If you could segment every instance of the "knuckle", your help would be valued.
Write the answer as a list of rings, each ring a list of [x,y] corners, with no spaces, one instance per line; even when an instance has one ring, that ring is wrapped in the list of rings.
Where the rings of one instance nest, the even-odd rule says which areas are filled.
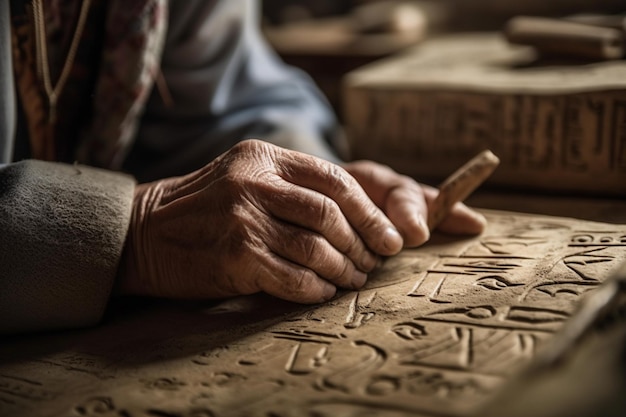
[[[305,258],[309,262],[311,262],[318,258],[320,253],[320,238],[316,236],[306,235],[299,238],[300,244],[300,249]]]
[[[313,272],[307,269],[302,269],[294,276],[289,289],[290,293],[296,298],[301,299],[309,298],[310,293],[311,289],[311,283],[314,281],[315,277]]]
[[[410,192],[417,195],[422,196],[424,195],[423,189],[419,183],[413,179],[409,177],[405,177],[400,180],[403,187],[404,187]]]
[[[377,230],[382,227],[381,220],[381,213],[379,209],[373,205],[369,205],[371,206],[367,208],[366,213],[361,220],[361,224],[360,225],[362,229],[369,231],[373,230]]]
[[[228,171],[241,172],[256,176],[261,174],[269,169],[273,170],[276,164],[277,154],[277,147],[261,140],[253,139],[249,139],[236,143],[227,153],[226,164]]]
[[[348,238],[347,246],[345,250],[348,254],[355,255],[361,253],[364,249],[362,242],[358,236],[355,233],[351,233]]]
[[[232,195],[237,195],[244,189],[246,184],[249,180],[245,176],[237,173],[233,171],[229,171],[221,178],[226,188],[230,193]]]
[[[332,192],[339,194],[349,192],[353,189],[355,181],[350,174],[338,165],[334,164],[328,164],[326,168],[326,176],[330,186]]]
[[[319,271],[320,275],[334,283],[345,284],[349,282],[354,269],[352,262],[345,256],[337,255],[337,256],[327,253],[318,258],[319,262],[312,268]]]
[[[231,150],[236,153],[245,153],[256,150],[260,148],[264,145],[264,142],[256,139],[247,139],[242,141],[241,141],[234,145]]]
[[[335,227],[339,220],[338,214],[340,210],[338,204],[333,200],[327,197],[322,197],[321,202],[316,210],[317,216],[317,220],[318,224],[324,224],[330,227]]]
[[[400,186],[405,186],[410,188],[414,188],[419,185],[418,184],[414,179],[408,176],[400,174],[396,174],[398,177],[397,181]]]
[[[345,257],[342,257],[342,262],[338,265],[337,274],[336,278],[345,284],[349,283],[352,274],[354,270],[354,267],[351,261]]]

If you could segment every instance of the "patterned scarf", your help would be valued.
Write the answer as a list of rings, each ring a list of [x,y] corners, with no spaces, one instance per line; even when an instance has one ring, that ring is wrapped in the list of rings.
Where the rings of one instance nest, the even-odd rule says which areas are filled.
[[[38,159],[83,163],[113,169],[119,169],[132,143],[143,108],[157,76],[167,21],[167,0],[93,0],[68,81],[59,98],[55,120],[50,120],[46,97],[42,82],[38,77],[32,5],[29,1],[12,0],[12,42],[15,76],[19,95],[25,115],[32,156]],[[46,37],[52,82],[56,83],[73,37],[81,4],[81,0],[51,0],[45,2]]]

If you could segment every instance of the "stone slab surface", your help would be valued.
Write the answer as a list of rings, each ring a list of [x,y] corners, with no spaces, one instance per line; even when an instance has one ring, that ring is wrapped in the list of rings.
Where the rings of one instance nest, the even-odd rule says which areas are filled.
[[[462,239],[436,235],[428,245],[388,259],[360,292],[343,292],[325,305],[299,306],[264,296],[239,298],[217,303],[175,303],[129,299],[114,305],[102,326],[87,330],[4,338],[0,345],[0,416],[188,417],[231,416],[287,417],[292,416],[466,416],[487,400],[519,369],[525,366],[571,315],[579,298],[594,290],[626,256],[626,226],[543,216],[487,211],[489,227],[481,237]]]

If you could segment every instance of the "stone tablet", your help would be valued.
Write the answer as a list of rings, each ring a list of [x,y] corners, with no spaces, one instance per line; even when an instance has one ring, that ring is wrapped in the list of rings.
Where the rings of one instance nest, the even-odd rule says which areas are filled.
[[[344,114],[353,157],[357,159],[372,159],[389,165],[399,171],[420,179],[428,178],[441,179],[480,151],[490,148],[502,161],[502,165],[488,181],[498,184],[526,189],[609,195],[625,195],[626,186],[626,61],[601,62],[537,62],[537,56],[530,47],[513,47],[496,34],[465,34],[427,42],[400,55],[380,61],[350,73],[345,80]]]
[[[626,226],[503,212],[486,212],[490,225],[481,237],[461,239],[435,234],[429,244],[388,259],[360,292],[342,292],[333,301],[317,306],[294,305],[266,296],[243,297],[212,305],[134,300],[113,307],[105,323],[94,329],[4,339],[0,349],[0,416],[105,416],[109,417],[310,416],[466,416],[493,396],[494,391],[530,361],[536,353],[570,317],[580,297],[593,290],[626,258]]]

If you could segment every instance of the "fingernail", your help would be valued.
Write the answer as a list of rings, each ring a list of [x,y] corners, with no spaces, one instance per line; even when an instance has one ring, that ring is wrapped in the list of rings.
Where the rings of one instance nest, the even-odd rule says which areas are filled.
[[[367,279],[367,275],[364,273],[359,271],[355,271],[353,274],[352,279],[352,286],[354,289],[358,289],[365,285]]]
[[[329,283],[325,283],[322,296],[323,297],[323,301],[327,301],[331,299],[335,296],[336,292],[336,287],[333,285]]]
[[[383,237],[383,244],[385,248],[389,251],[388,255],[397,253],[401,250],[403,241],[402,237],[396,229],[392,227],[388,227],[385,231]]]

